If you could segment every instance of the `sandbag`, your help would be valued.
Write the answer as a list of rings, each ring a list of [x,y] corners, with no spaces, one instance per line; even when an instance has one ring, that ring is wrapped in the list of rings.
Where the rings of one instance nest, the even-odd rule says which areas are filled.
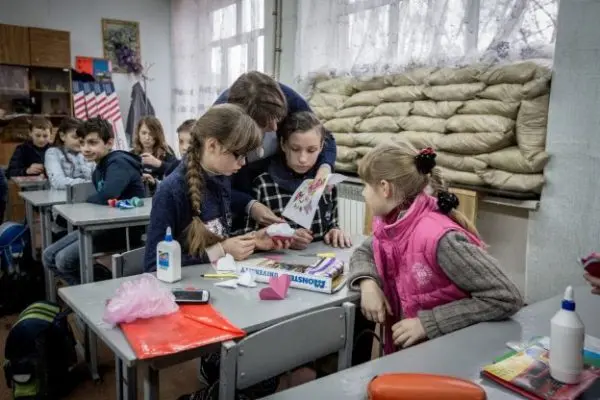
[[[459,154],[472,155],[476,155],[484,153],[489,153],[509,146],[514,143],[514,133],[512,132],[490,132],[468,133],[457,133],[447,134],[437,140],[437,149],[443,151]]]
[[[332,107],[312,107],[312,109],[316,116],[322,121],[326,121],[331,119],[334,118],[335,112],[336,114],[336,109]]]
[[[361,117],[351,117],[347,118],[335,118],[324,123],[323,126],[327,129],[332,132],[354,132],[355,126],[361,121]]]
[[[372,150],[372,147],[364,146],[360,146],[353,149],[357,152],[358,158],[362,158],[364,156],[370,151]]]
[[[439,166],[440,170],[442,174],[443,179],[448,183],[460,184],[464,185],[477,186],[482,186],[486,184],[476,173],[464,171],[459,171]]]
[[[437,68],[425,67],[423,68],[418,68],[404,73],[388,75],[385,80],[386,85],[399,86],[408,86],[419,85],[423,84],[429,75],[437,70]]]
[[[337,148],[337,154],[336,161],[345,162],[353,162],[357,157],[357,153],[354,149],[347,147],[338,145]]]
[[[515,84],[528,82],[532,79],[538,68],[537,64],[533,62],[522,62],[518,63],[501,65],[496,65],[489,68],[484,72],[479,75],[478,79],[483,82],[489,85],[504,84]]]
[[[377,106],[368,117],[385,116],[390,116],[394,117],[403,116],[408,116],[411,111],[413,103],[407,102],[390,102],[386,103],[383,103]]]
[[[543,174],[519,174],[493,169],[487,169],[482,171],[478,171],[477,174],[484,182],[494,188],[508,191],[541,193],[541,191],[545,182]]]
[[[458,84],[479,82],[477,78],[486,68],[484,65],[471,65],[459,68],[447,67],[441,68],[434,72],[425,79],[425,84],[430,86],[435,85],[443,85]]]
[[[336,145],[341,146],[353,147],[356,145],[355,134],[349,133],[332,133],[333,136],[336,142]]]
[[[357,77],[352,80],[352,85],[356,91],[361,91],[380,90],[386,87],[385,76],[376,76],[374,77]]]
[[[355,130],[358,132],[398,132],[400,129],[398,124],[393,117],[385,116],[380,116],[378,117],[373,117],[365,119],[356,125]]]
[[[436,147],[437,140],[445,135],[440,133],[430,132],[416,132],[404,131],[406,132],[394,133],[361,133],[354,135],[356,146],[363,146],[374,147],[382,143],[390,142],[405,141],[410,143],[418,149],[430,147]]]
[[[520,149],[526,158],[530,159],[539,153],[545,150],[549,100],[549,95],[545,95],[532,100],[523,100],[517,117],[516,132],[517,143]]]
[[[341,108],[348,99],[348,96],[341,95],[337,94],[321,93],[318,92],[313,94],[309,101],[310,107],[331,107],[337,110],[337,109]]]
[[[522,90],[522,95],[523,99],[532,99],[548,94],[550,91],[550,77],[543,77],[535,79],[524,84]]]
[[[530,159],[527,159],[522,153],[517,146],[513,146],[490,153],[475,156],[475,158],[485,163],[491,168],[498,169],[509,172],[527,174],[542,172],[549,159],[549,155],[545,152],[540,152]]]
[[[447,120],[446,126],[446,130],[452,132],[505,132],[514,130],[515,122],[514,120],[500,116],[494,115],[455,115]]]
[[[343,162],[336,161],[335,164],[335,170],[339,172],[341,172],[356,173],[358,169],[356,163],[352,162],[347,163]]]
[[[370,91],[359,92],[348,98],[344,104],[343,103],[343,108],[347,108],[357,106],[376,106],[382,102],[380,95],[381,91],[374,90]]]
[[[417,101],[412,104],[412,108],[411,115],[430,117],[435,118],[442,118],[446,119],[454,115],[463,104],[463,102],[457,101],[440,101],[438,102],[429,100],[427,101]]]
[[[382,143],[389,142],[395,140],[395,137],[401,135],[398,133],[358,133],[354,135],[355,139],[356,147],[366,146],[367,147],[374,147]]]
[[[354,106],[356,107],[343,108],[337,111],[334,116],[335,118],[339,118],[358,117],[363,118],[370,114],[374,110],[374,106]]]
[[[437,165],[448,168],[460,171],[474,172],[480,170],[484,169],[488,166],[485,162],[472,156],[459,155],[445,152],[438,151],[436,159]]]
[[[354,92],[354,88],[352,84],[352,78],[348,77],[341,77],[337,78],[327,79],[316,83],[315,87],[317,91],[331,94],[335,94],[347,96],[351,96]]]
[[[382,100],[388,102],[410,102],[426,98],[423,92],[424,87],[419,85],[416,86],[396,86],[388,87],[384,89],[379,92]]]
[[[501,116],[515,120],[520,104],[519,102],[511,102],[494,100],[480,99],[465,101],[462,106],[457,111],[458,114],[465,114],[484,115],[488,114]]]
[[[522,92],[523,86],[522,84],[499,84],[486,87],[484,90],[478,93],[477,97],[487,99],[503,101],[512,102],[518,102],[522,100],[523,96]]]
[[[463,101],[473,99],[485,88],[485,84],[480,82],[479,83],[457,84],[425,87],[423,91],[427,98],[438,101]]]
[[[399,117],[395,119],[402,131],[415,131],[434,132],[438,132],[443,133],[446,129],[446,120],[441,118],[434,118],[418,116],[410,116],[406,117]]]

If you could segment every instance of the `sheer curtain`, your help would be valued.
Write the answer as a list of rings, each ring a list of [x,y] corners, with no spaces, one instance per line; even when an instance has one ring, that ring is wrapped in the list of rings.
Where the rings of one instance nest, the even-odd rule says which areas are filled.
[[[242,73],[249,70],[264,70],[264,21],[265,13],[264,0],[171,0],[171,7],[173,84],[172,95],[172,120],[176,127],[186,119],[199,117],[234,80]]]
[[[316,73],[365,75],[372,74],[383,74],[416,66],[453,66],[482,60],[490,62],[531,58],[547,58],[551,60],[555,35],[558,0],[334,0],[330,1],[314,0],[298,0],[298,29],[296,39],[295,77],[301,83]]]

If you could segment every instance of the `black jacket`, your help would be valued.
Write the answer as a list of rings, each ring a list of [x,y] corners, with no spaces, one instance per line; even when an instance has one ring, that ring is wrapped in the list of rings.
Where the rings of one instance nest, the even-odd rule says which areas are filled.
[[[97,191],[97,193],[89,197],[88,202],[102,205],[106,205],[109,199],[121,199],[125,200],[137,197],[141,198],[145,197],[145,189],[142,179],[142,166],[140,157],[125,151],[116,150],[109,153],[97,163],[96,167],[92,175],[92,181]]]
[[[32,164],[36,163],[44,165],[45,151],[49,148],[49,144],[41,148],[34,145],[32,141],[27,141],[16,147],[9,163],[6,173],[6,177],[9,178],[22,176],[26,176],[28,175],[26,171]]]

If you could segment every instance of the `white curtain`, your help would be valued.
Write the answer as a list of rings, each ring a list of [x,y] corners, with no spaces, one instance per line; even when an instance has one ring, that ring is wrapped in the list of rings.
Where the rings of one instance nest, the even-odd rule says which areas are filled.
[[[558,0],[304,0],[298,0],[298,28],[296,39],[295,75],[300,84],[309,80],[313,74],[358,75],[383,74],[417,66],[454,66],[483,60],[491,62],[533,58],[551,58],[555,36]]]
[[[229,86],[240,74],[249,70],[264,70],[264,0],[171,0],[172,50],[172,79],[173,83],[172,108],[173,122],[176,127],[186,119],[198,117],[213,104],[219,94]]]

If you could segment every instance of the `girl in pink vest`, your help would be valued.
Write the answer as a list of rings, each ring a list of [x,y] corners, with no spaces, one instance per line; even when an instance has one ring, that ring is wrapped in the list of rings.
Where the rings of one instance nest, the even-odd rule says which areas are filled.
[[[361,311],[368,320],[385,325],[384,345],[386,353],[410,346],[425,339],[431,339],[479,322],[504,319],[518,311],[523,303],[522,297],[514,284],[509,280],[486,250],[471,222],[457,210],[458,200],[455,195],[446,191],[435,161],[435,152],[429,148],[419,152],[408,143],[401,142],[383,144],[370,151],[359,164],[359,175],[365,181],[364,198],[374,217],[373,236],[355,251],[350,262],[350,288],[361,291]]]

